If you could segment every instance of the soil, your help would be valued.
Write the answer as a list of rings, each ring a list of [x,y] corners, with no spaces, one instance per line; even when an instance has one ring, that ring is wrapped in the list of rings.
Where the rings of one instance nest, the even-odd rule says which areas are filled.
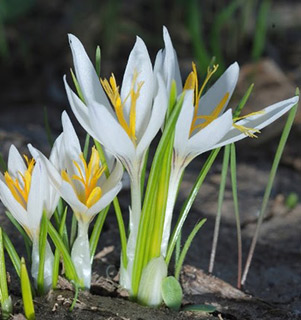
[[[159,319],[225,319],[236,320],[301,319],[301,205],[299,201],[294,208],[289,208],[286,203],[288,196],[294,192],[301,199],[301,118],[300,109],[286,147],[278,172],[247,280],[242,290],[236,289],[237,277],[237,250],[236,229],[230,181],[227,182],[216,260],[212,276],[207,274],[216,213],[222,154],[218,158],[209,173],[190,212],[183,231],[184,241],[198,220],[205,217],[207,221],[194,240],[186,258],[181,277],[184,294],[183,306],[191,304],[211,304],[218,310],[211,314],[183,311],[175,312],[163,307],[156,309],[147,308],[130,301],[115,281],[118,272],[120,247],[117,225],[113,210],[109,214],[99,244],[93,267],[94,274],[91,292],[80,292],[73,311],[68,311],[75,295],[72,288],[64,279],[60,281],[61,289],[52,291],[45,297],[34,298],[37,319],[124,319],[136,320]],[[81,19],[71,9],[72,0],[58,9],[60,1],[56,0],[51,4],[42,3],[31,13],[37,20],[31,22],[21,21],[26,34],[34,28],[33,39],[28,38],[28,50],[37,51],[37,60],[28,54],[23,65],[21,60],[16,64],[2,63],[1,67],[8,76],[0,79],[1,91],[0,150],[6,159],[10,143],[14,143],[21,153],[27,153],[26,146],[29,142],[46,153],[49,149],[43,122],[43,106],[47,105],[51,128],[55,137],[60,133],[60,114],[64,107],[71,114],[65,95],[61,78],[71,64],[66,38],[67,26],[75,32],[84,33],[68,24],[70,16]],[[294,95],[295,85],[300,85],[300,42],[293,41],[300,26],[299,19],[285,19],[294,13],[297,18],[301,8],[297,1],[277,1],[275,12],[281,12],[279,17],[282,31],[286,33],[286,37],[275,34],[267,45],[267,52],[274,60],[263,60],[255,65],[245,64],[242,69],[239,84],[231,106],[234,107],[252,81],[258,84],[247,106],[249,112]],[[237,172],[243,246],[243,263],[245,261],[256,225],[257,217],[282,125],[284,120],[277,122],[262,133],[257,141],[246,140],[237,143]],[[177,215],[207,155],[203,155],[195,160],[185,172],[176,210]],[[14,319],[24,319],[18,279],[9,261],[8,269],[11,279],[9,286],[14,305]],[[21,237],[4,215],[4,207],[0,204],[0,224],[9,235],[20,255],[25,255],[25,248]],[[126,221],[129,201],[129,190],[124,188],[119,197]],[[23,32],[8,25],[8,36],[13,45]],[[108,58],[109,53],[105,52],[107,62],[104,67],[105,73],[112,70],[113,58]],[[119,49],[128,51],[128,38],[119,39]],[[92,38],[98,25],[91,23],[89,29],[88,43]],[[274,43],[283,38],[282,48],[275,50]],[[49,35],[49,43],[40,46],[45,34]],[[85,134],[74,120],[77,130],[83,140]],[[17,55],[20,48],[13,47],[12,56]],[[121,70],[125,58],[114,67]],[[185,67],[190,56],[179,62]],[[41,67],[47,59],[47,68],[41,68]],[[185,38],[180,30],[178,38]],[[110,48],[111,52],[120,53]],[[51,53],[48,46],[52,44]]]

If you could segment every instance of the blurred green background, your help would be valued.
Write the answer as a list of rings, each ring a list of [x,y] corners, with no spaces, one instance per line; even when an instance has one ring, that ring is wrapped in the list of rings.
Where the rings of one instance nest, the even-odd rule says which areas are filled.
[[[200,1],[192,0],[159,1],[135,0],[122,1],[76,0],[0,0],[0,84],[1,88],[0,99],[1,111],[14,106],[37,108],[45,106],[61,110],[68,107],[63,87],[62,76],[69,72],[72,62],[67,39],[67,33],[72,32],[80,38],[93,60],[96,46],[100,45],[102,52],[102,75],[107,76],[113,71],[120,82],[129,52],[135,41],[135,35],[141,36],[145,41],[153,60],[158,49],[162,47],[162,25],[167,25],[178,54],[183,76],[187,75],[191,68],[191,61],[195,61],[202,76],[209,63],[214,61],[220,65],[219,73],[230,63],[236,60],[241,64],[258,60],[262,57],[270,56],[288,74],[296,84],[300,84],[301,43],[301,1],[267,0],[233,0],[229,1],[207,0]]]

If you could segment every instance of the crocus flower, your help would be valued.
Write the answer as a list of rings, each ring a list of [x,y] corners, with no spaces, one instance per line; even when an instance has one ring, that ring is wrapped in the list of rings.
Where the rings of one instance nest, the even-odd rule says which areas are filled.
[[[84,282],[86,288],[90,288],[91,275],[90,252],[88,236],[88,230],[89,224],[96,214],[106,207],[115,197],[121,188],[121,180],[123,172],[122,164],[117,160],[115,165],[110,175],[106,180],[104,173],[105,168],[101,164],[97,150],[93,146],[89,162],[87,163],[82,153],[78,137],[66,112],[63,112],[62,117],[63,132],[60,138],[60,162],[63,167],[60,172],[42,153],[30,146],[29,147],[39,160],[40,157],[47,169],[48,174],[53,185],[62,197],[71,207],[78,221],[78,235],[73,245],[71,255],[79,276]]]
[[[25,162],[13,144],[9,149],[8,164],[8,170],[5,174],[0,176],[0,197],[3,203],[23,228],[32,241],[32,263],[31,272],[35,282],[37,281],[39,265],[39,235],[41,218],[44,210],[49,218],[50,218],[57,204],[58,198],[55,191],[49,186],[49,182],[46,171],[40,160],[35,161],[24,156]],[[44,285],[48,290],[51,286],[52,280],[53,255],[50,247],[47,241],[46,245],[44,277]]]
[[[167,108],[168,96],[164,81],[159,74],[155,77],[147,49],[143,41],[138,37],[129,57],[120,89],[113,74],[109,80],[103,79],[99,80],[92,64],[79,40],[74,35],[69,35],[69,40],[72,52],[76,76],[82,92],[84,102],[71,90],[65,79],[65,85],[70,105],[75,115],[85,130],[97,140],[111,153],[120,160],[129,174],[131,181],[131,204],[129,228],[130,232],[127,246],[128,264],[130,269],[134,258],[137,234],[141,211],[141,172],[146,152],[151,142],[163,124]]]
[[[169,192],[161,250],[161,254],[165,256],[169,238],[172,215],[179,183],[182,174],[187,165],[196,157],[205,152],[240,140],[246,137],[255,137],[259,130],[270,124],[292,108],[298,101],[298,97],[294,97],[277,103],[244,117],[233,119],[231,109],[225,111],[237,83],[239,72],[239,65],[235,62],[223,74],[207,92],[203,94],[206,85],[218,66],[213,66],[213,69],[208,68],[207,75],[203,83],[199,89],[199,83],[195,64],[192,65],[193,69],[186,81],[183,89],[186,93],[180,115],[176,126],[173,157]],[[177,89],[181,86],[179,74],[177,58],[170,39],[167,29],[163,28],[163,35],[165,46],[165,50],[159,52],[155,64],[155,69],[165,80],[167,87],[170,88],[171,81],[175,80],[177,84]]]

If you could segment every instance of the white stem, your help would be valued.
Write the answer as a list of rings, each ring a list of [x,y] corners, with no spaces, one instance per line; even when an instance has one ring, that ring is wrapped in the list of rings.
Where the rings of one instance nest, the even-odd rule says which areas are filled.
[[[47,240],[46,242],[45,254],[44,271],[44,287],[45,291],[47,291],[51,288],[52,284],[52,277],[53,265],[54,257],[50,246]],[[37,237],[33,239],[32,250],[32,258],[31,273],[34,280],[35,287],[37,287],[37,283],[39,268],[39,260],[40,262],[39,253],[39,241],[38,237]]]
[[[170,234],[171,225],[174,207],[175,205],[178,189],[182,173],[183,173],[184,167],[181,166],[176,163],[174,163],[171,169],[169,185],[167,203],[166,207],[164,225],[161,246],[161,254],[164,258],[165,257],[168,245]]]
[[[85,288],[89,289],[91,282],[91,270],[90,255],[90,251],[88,235],[88,231],[89,223],[78,221],[78,233],[77,237],[74,242],[71,253],[71,257],[77,272],[78,277],[82,280]]]

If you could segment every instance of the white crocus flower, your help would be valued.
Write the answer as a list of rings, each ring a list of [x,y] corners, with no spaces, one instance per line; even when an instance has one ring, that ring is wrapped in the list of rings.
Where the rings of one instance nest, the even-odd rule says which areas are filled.
[[[39,235],[41,218],[44,210],[50,219],[58,200],[54,191],[49,186],[49,182],[45,168],[39,160],[35,161],[24,156],[25,162],[13,144],[9,149],[8,164],[8,171],[1,175],[0,186],[0,197],[3,203],[23,228],[32,241],[32,261],[31,272],[36,284],[37,280],[39,265]],[[44,285],[47,290],[50,289],[52,282],[53,254],[47,241],[45,254]],[[54,202],[50,206],[49,199]]]
[[[97,140],[111,153],[121,161],[129,174],[131,181],[131,192],[132,196],[129,227],[130,233],[127,246],[128,268],[130,274],[135,252],[137,234],[141,211],[141,172],[146,151],[154,137],[162,126],[167,108],[168,96],[164,81],[159,74],[155,77],[147,49],[143,41],[138,37],[129,57],[120,91],[113,74],[109,80],[99,80],[92,64],[79,40],[74,35],[69,35],[69,40],[72,52],[76,76],[84,98],[84,102],[72,91],[65,80],[65,85],[69,101],[74,114],[85,130]]]
[[[90,252],[88,234],[88,228],[92,219],[114,199],[121,188],[121,180],[123,172],[122,164],[117,160],[115,165],[109,177],[106,180],[104,173],[105,168],[101,164],[97,150],[93,147],[91,153],[89,162],[87,163],[83,155],[78,138],[70,120],[66,112],[63,112],[62,116],[63,134],[59,136],[60,142],[60,154],[61,172],[41,153],[31,146],[29,146],[33,153],[38,155],[46,166],[48,174],[53,185],[57,190],[61,196],[70,206],[74,212],[78,222],[78,235],[73,245],[71,255],[73,261],[79,277],[82,279],[86,288],[90,288],[91,275]]]
[[[218,66],[213,66],[213,69],[208,68],[207,75],[200,89],[197,74],[196,67],[193,63],[193,70],[189,75],[186,81],[183,89],[186,93],[184,100],[182,109],[176,126],[173,158],[171,171],[169,192],[164,227],[163,237],[161,247],[161,254],[165,256],[169,238],[172,215],[181,176],[187,165],[197,156],[205,152],[240,140],[246,137],[255,137],[259,130],[270,124],[292,108],[298,101],[298,97],[294,97],[280,102],[244,117],[233,119],[231,109],[225,112],[224,111],[228,104],[237,83],[239,72],[239,66],[235,61],[224,73],[207,92],[203,95],[204,90],[206,85]],[[179,74],[177,58],[172,45],[167,29],[164,28],[163,34],[165,46],[163,53],[158,52],[155,69],[162,77],[166,82],[167,87],[169,88],[173,79],[177,82],[177,89],[181,85],[178,74]]]

